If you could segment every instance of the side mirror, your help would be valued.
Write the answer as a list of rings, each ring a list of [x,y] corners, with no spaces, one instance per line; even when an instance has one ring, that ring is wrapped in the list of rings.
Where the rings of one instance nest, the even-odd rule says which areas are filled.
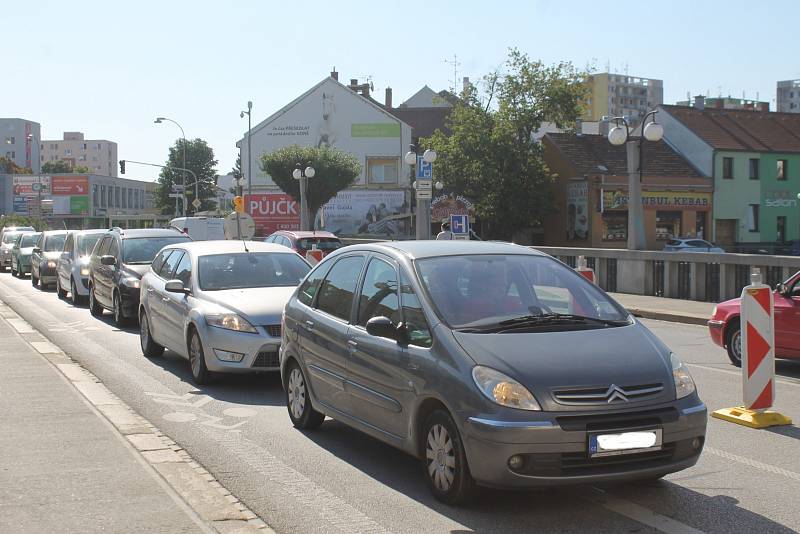
[[[780,294],[781,295],[786,295],[788,292],[788,290],[784,283],[778,283],[775,287],[776,292]]]
[[[367,333],[373,336],[386,338],[394,340],[401,344],[407,344],[408,338],[406,328],[404,322],[396,325],[388,318],[384,316],[380,316],[369,319],[366,325]]]
[[[116,264],[116,258],[112,255],[104,255],[100,257],[100,261],[102,265],[112,266]]]
[[[41,248],[37,247],[35,247],[32,249],[32,253],[40,254],[42,252]]]
[[[173,279],[175,280],[170,280],[165,283],[165,291],[172,293],[177,293],[188,294],[189,290],[186,288],[181,280]]]

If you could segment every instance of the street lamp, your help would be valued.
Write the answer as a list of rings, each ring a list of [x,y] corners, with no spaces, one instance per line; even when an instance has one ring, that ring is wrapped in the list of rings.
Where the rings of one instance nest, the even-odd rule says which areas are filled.
[[[247,111],[240,111],[240,118],[244,118],[245,113],[248,117],[247,151],[248,159],[247,172],[248,196],[252,195],[252,164],[251,145],[250,141],[251,137],[251,119],[252,101],[247,101]]]
[[[646,246],[644,227],[642,199],[643,149],[643,138],[651,142],[659,142],[663,136],[663,127],[655,121],[655,115],[659,110],[652,110],[645,115],[642,121],[642,135],[637,138],[631,138],[628,124],[624,117],[616,117],[612,119],[616,124],[608,133],[608,141],[615,146],[626,144],[627,152],[628,187],[628,237],[627,244],[629,250],[644,250]],[[647,123],[648,117],[652,117],[652,121]]]
[[[431,165],[431,176],[428,178],[419,178],[420,174],[417,172],[418,179],[414,182],[413,186],[416,191],[416,240],[431,239],[430,202],[430,198],[432,185],[432,165],[436,160],[438,155],[434,149],[426,149],[422,156],[423,163]],[[404,161],[413,169],[417,164],[419,157],[416,151],[416,147],[413,144],[409,146],[409,151],[405,154]],[[444,186],[438,181],[436,186],[439,190]],[[421,196],[427,196],[427,198],[421,198]]]
[[[41,178],[41,163],[39,160],[40,168],[39,174],[37,172],[38,188],[37,196],[38,198],[38,217],[41,221],[42,217],[42,209]],[[32,141],[37,148],[39,153],[37,155],[38,158],[41,159],[41,150],[39,142],[32,133],[26,135],[27,139]],[[31,170],[33,167],[33,161],[39,161],[34,159],[32,154],[31,159],[32,159]]]
[[[186,140],[185,133],[182,127],[178,122],[168,118],[164,117],[159,117],[154,120],[154,123],[159,124],[163,123],[163,121],[168,121],[173,123],[178,126],[182,133],[183,145],[183,170],[186,169]],[[184,211],[186,211],[186,171],[184,170],[183,173],[183,179],[182,183],[183,187],[183,199]],[[178,214],[178,206],[179,202],[176,196],[176,208],[175,212],[177,218]],[[184,212],[184,217],[186,214]]]
[[[308,219],[307,200],[306,198],[307,194],[307,179],[315,177],[315,170],[309,162],[304,170],[302,164],[297,163],[293,171],[292,175],[294,179],[299,180],[300,184],[300,230],[303,231],[311,230]]]

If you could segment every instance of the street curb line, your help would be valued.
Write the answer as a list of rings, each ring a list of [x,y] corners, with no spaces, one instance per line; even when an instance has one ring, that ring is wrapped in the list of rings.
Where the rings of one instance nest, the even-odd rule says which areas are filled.
[[[658,311],[640,308],[634,306],[625,308],[636,317],[679,323],[706,326],[709,319],[704,317],[691,316],[668,312]]]
[[[10,325],[20,338],[48,362],[81,396],[101,418],[105,419],[131,449],[136,452],[139,459],[156,473],[163,484],[170,488],[197,517],[203,524],[219,534],[275,533],[270,527],[221,484],[183,449],[109,390],[97,377],[73,360],[0,300],[1,317]]]

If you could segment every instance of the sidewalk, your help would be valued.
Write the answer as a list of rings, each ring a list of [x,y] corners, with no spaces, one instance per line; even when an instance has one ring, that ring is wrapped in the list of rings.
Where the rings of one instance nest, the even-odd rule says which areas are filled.
[[[715,303],[657,297],[617,293],[609,293],[615,300],[636,316],[646,318],[690,324],[706,325],[712,314]]]
[[[76,532],[132,532],[167,533],[212,532],[200,520],[137,454],[101,415],[96,412],[60,373],[13,329],[7,319],[0,317],[0,404],[2,412],[3,431],[0,435],[0,533]]]

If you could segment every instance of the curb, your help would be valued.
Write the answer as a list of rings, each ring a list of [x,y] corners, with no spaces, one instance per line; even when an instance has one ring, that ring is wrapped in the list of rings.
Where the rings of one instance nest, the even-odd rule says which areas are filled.
[[[199,519],[205,526],[220,534],[275,533],[269,526],[218,482],[203,466],[198,463],[183,449],[109,390],[98,378],[72,359],[14,311],[0,299],[0,315],[29,346],[52,365],[80,394],[95,410],[98,415],[107,421],[136,453],[140,460],[154,471],[166,486],[170,488]]]
[[[637,317],[679,323],[706,326],[708,321],[708,317],[701,317],[655,310],[632,307],[625,307],[632,314]]]

